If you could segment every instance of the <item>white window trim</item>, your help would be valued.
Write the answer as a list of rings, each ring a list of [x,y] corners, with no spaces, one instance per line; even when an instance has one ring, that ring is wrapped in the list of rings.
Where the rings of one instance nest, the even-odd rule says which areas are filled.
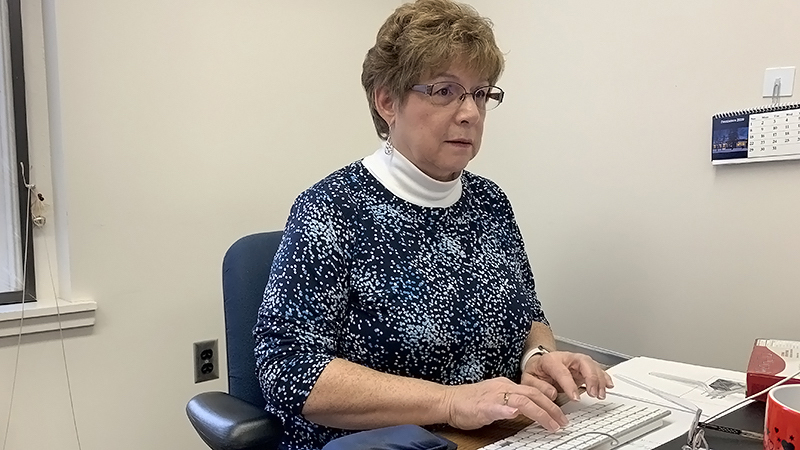
[[[20,1],[23,24],[27,114],[29,138],[30,182],[36,185],[38,191],[49,197],[50,206],[44,212],[47,224],[42,228],[33,230],[37,295],[37,301],[0,306],[0,338],[42,332],[94,326],[97,303],[89,299],[72,299],[69,260],[68,229],[66,200],[63,195],[59,198],[59,191],[65,188],[61,122],[61,111],[57,37],[54,0]]]
[[[71,302],[62,300],[55,302],[28,302],[24,304],[24,317],[22,304],[0,305],[0,338],[19,335],[21,324],[22,328],[22,334],[26,334],[93,326],[95,321],[96,302],[89,300]]]

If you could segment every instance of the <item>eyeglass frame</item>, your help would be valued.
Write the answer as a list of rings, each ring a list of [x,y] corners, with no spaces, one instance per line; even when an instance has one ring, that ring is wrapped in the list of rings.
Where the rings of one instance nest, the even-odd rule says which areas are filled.
[[[438,84],[442,84],[447,83],[459,86],[463,89],[464,93],[458,98],[459,102],[463,102],[468,94],[472,97],[477,106],[478,102],[474,95],[482,89],[489,88],[493,88],[499,91],[499,97],[497,100],[497,105],[489,109],[484,108],[486,104],[485,100],[483,110],[487,111],[495,109],[503,102],[505,93],[502,88],[492,85],[478,86],[474,91],[470,92],[464,86],[457,82],[451,81],[441,81],[436,83],[426,84],[417,84],[410,87],[411,90],[425,94],[432,98],[433,94],[433,87]],[[451,102],[440,106],[448,106],[453,103]]]

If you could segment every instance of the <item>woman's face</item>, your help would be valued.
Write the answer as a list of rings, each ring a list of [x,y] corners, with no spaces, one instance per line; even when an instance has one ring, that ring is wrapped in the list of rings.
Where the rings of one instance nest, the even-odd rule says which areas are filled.
[[[425,92],[409,91],[405,102],[391,98],[385,89],[379,89],[376,95],[376,104],[378,111],[390,127],[390,139],[393,146],[422,171],[432,178],[442,181],[454,180],[476,155],[480,148],[486,111],[476,105],[472,96],[468,94],[462,102],[456,98],[450,105],[442,106],[433,104],[430,98]],[[468,92],[473,92],[477,87],[486,86],[488,82],[465,70],[456,65],[443,72],[428,79],[421,80],[419,84],[430,84],[447,81],[456,82],[465,87]]]

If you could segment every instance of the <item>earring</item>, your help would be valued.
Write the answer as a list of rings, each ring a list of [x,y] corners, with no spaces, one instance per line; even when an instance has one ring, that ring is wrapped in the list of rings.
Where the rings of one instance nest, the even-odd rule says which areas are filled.
[[[392,153],[395,149],[391,142],[391,140],[390,136],[387,136],[387,138],[384,144],[384,153],[387,155],[391,155]]]

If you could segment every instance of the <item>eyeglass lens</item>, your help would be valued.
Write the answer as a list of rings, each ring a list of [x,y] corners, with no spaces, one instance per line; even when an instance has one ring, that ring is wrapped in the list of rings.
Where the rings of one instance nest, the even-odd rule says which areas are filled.
[[[457,83],[451,82],[439,82],[432,85],[430,92],[431,101],[435,104],[445,106],[457,99],[462,101],[468,95],[472,95],[477,106],[484,109],[488,110],[496,108],[500,103],[502,96],[501,91],[497,88],[493,86],[486,86],[478,89],[472,93],[468,93],[464,87]]]

